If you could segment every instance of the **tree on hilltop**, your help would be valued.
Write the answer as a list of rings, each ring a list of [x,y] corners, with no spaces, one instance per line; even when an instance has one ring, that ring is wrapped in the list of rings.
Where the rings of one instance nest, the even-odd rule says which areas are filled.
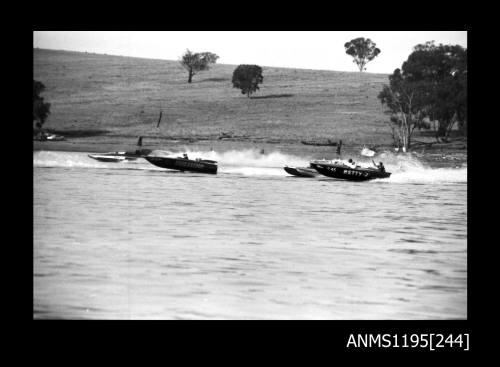
[[[234,70],[232,79],[233,87],[241,89],[241,93],[247,95],[250,99],[250,95],[260,88],[257,85],[263,82],[262,69],[259,65],[249,65],[241,64]]]
[[[353,39],[344,45],[346,53],[354,58],[353,62],[357,64],[360,71],[366,70],[365,65],[370,61],[374,59],[381,51],[380,49],[376,47],[376,44],[369,39],[366,39],[361,37],[359,38]]]
[[[192,83],[192,77],[200,71],[209,70],[211,64],[215,64],[219,56],[213,53],[207,52],[197,53],[193,53],[188,49],[179,62],[188,72],[188,83]]]

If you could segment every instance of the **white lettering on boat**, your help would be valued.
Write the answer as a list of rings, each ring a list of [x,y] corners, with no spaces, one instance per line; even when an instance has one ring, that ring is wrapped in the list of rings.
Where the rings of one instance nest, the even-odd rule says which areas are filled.
[[[355,176],[369,177],[369,173],[367,172],[360,171],[354,170],[344,169],[339,173],[342,173],[346,175]],[[323,166],[323,168],[329,171],[333,172],[337,172],[337,168],[335,167]]]
[[[181,161],[175,161],[175,165],[177,166],[191,168],[200,168],[200,169],[204,167],[204,165],[200,163],[189,162]]]

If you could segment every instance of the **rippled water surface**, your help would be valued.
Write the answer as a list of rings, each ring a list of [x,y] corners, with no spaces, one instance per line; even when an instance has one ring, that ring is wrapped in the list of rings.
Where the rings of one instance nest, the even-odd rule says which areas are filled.
[[[307,159],[275,153],[261,157],[253,152],[205,153],[204,157],[219,160],[219,174],[209,175],[162,170],[142,161],[119,163],[99,163],[83,153],[34,151],[34,259],[34,318],[151,319],[466,319],[467,313],[467,167],[430,168],[413,159],[385,156],[386,168],[393,173],[392,178],[359,183],[323,178],[298,178],[287,175],[282,169],[283,164],[307,165]]]

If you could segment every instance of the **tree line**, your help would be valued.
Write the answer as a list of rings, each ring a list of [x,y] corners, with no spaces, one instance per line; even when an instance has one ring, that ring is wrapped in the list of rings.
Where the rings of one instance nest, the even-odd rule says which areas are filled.
[[[397,68],[389,77],[389,85],[384,85],[383,90],[378,94],[378,98],[382,104],[387,107],[387,112],[390,116],[389,124],[391,128],[395,145],[400,146],[405,150],[410,148],[412,135],[415,129],[427,129],[434,128],[436,140],[444,142],[448,141],[450,133],[456,125],[464,135],[467,131],[467,50],[458,45],[435,45],[433,41],[415,46],[413,51],[402,65],[401,69]]]

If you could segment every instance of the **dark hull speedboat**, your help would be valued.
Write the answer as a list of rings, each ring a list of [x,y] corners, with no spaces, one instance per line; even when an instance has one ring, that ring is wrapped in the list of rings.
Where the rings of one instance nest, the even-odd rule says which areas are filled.
[[[311,162],[311,166],[318,172],[323,175],[334,178],[355,181],[364,181],[373,179],[386,178],[390,177],[391,173],[374,168],[352,168],[343,164],[327,163]]]
[[[301,177],[315,177],[319,175],[319,174],[315,169],[308,167],[290,167],[286,166],[285,165],[284,170],[291,175]]]
[[[156,166],[163,168],[184,171],[196,172],[203,173],[212,174],[216,174],[218,166],[216,161],[200,159],[194,160],[183,158],[177,157],[179,158],[164,157],[154,156],[143,156],[147,161]]]

